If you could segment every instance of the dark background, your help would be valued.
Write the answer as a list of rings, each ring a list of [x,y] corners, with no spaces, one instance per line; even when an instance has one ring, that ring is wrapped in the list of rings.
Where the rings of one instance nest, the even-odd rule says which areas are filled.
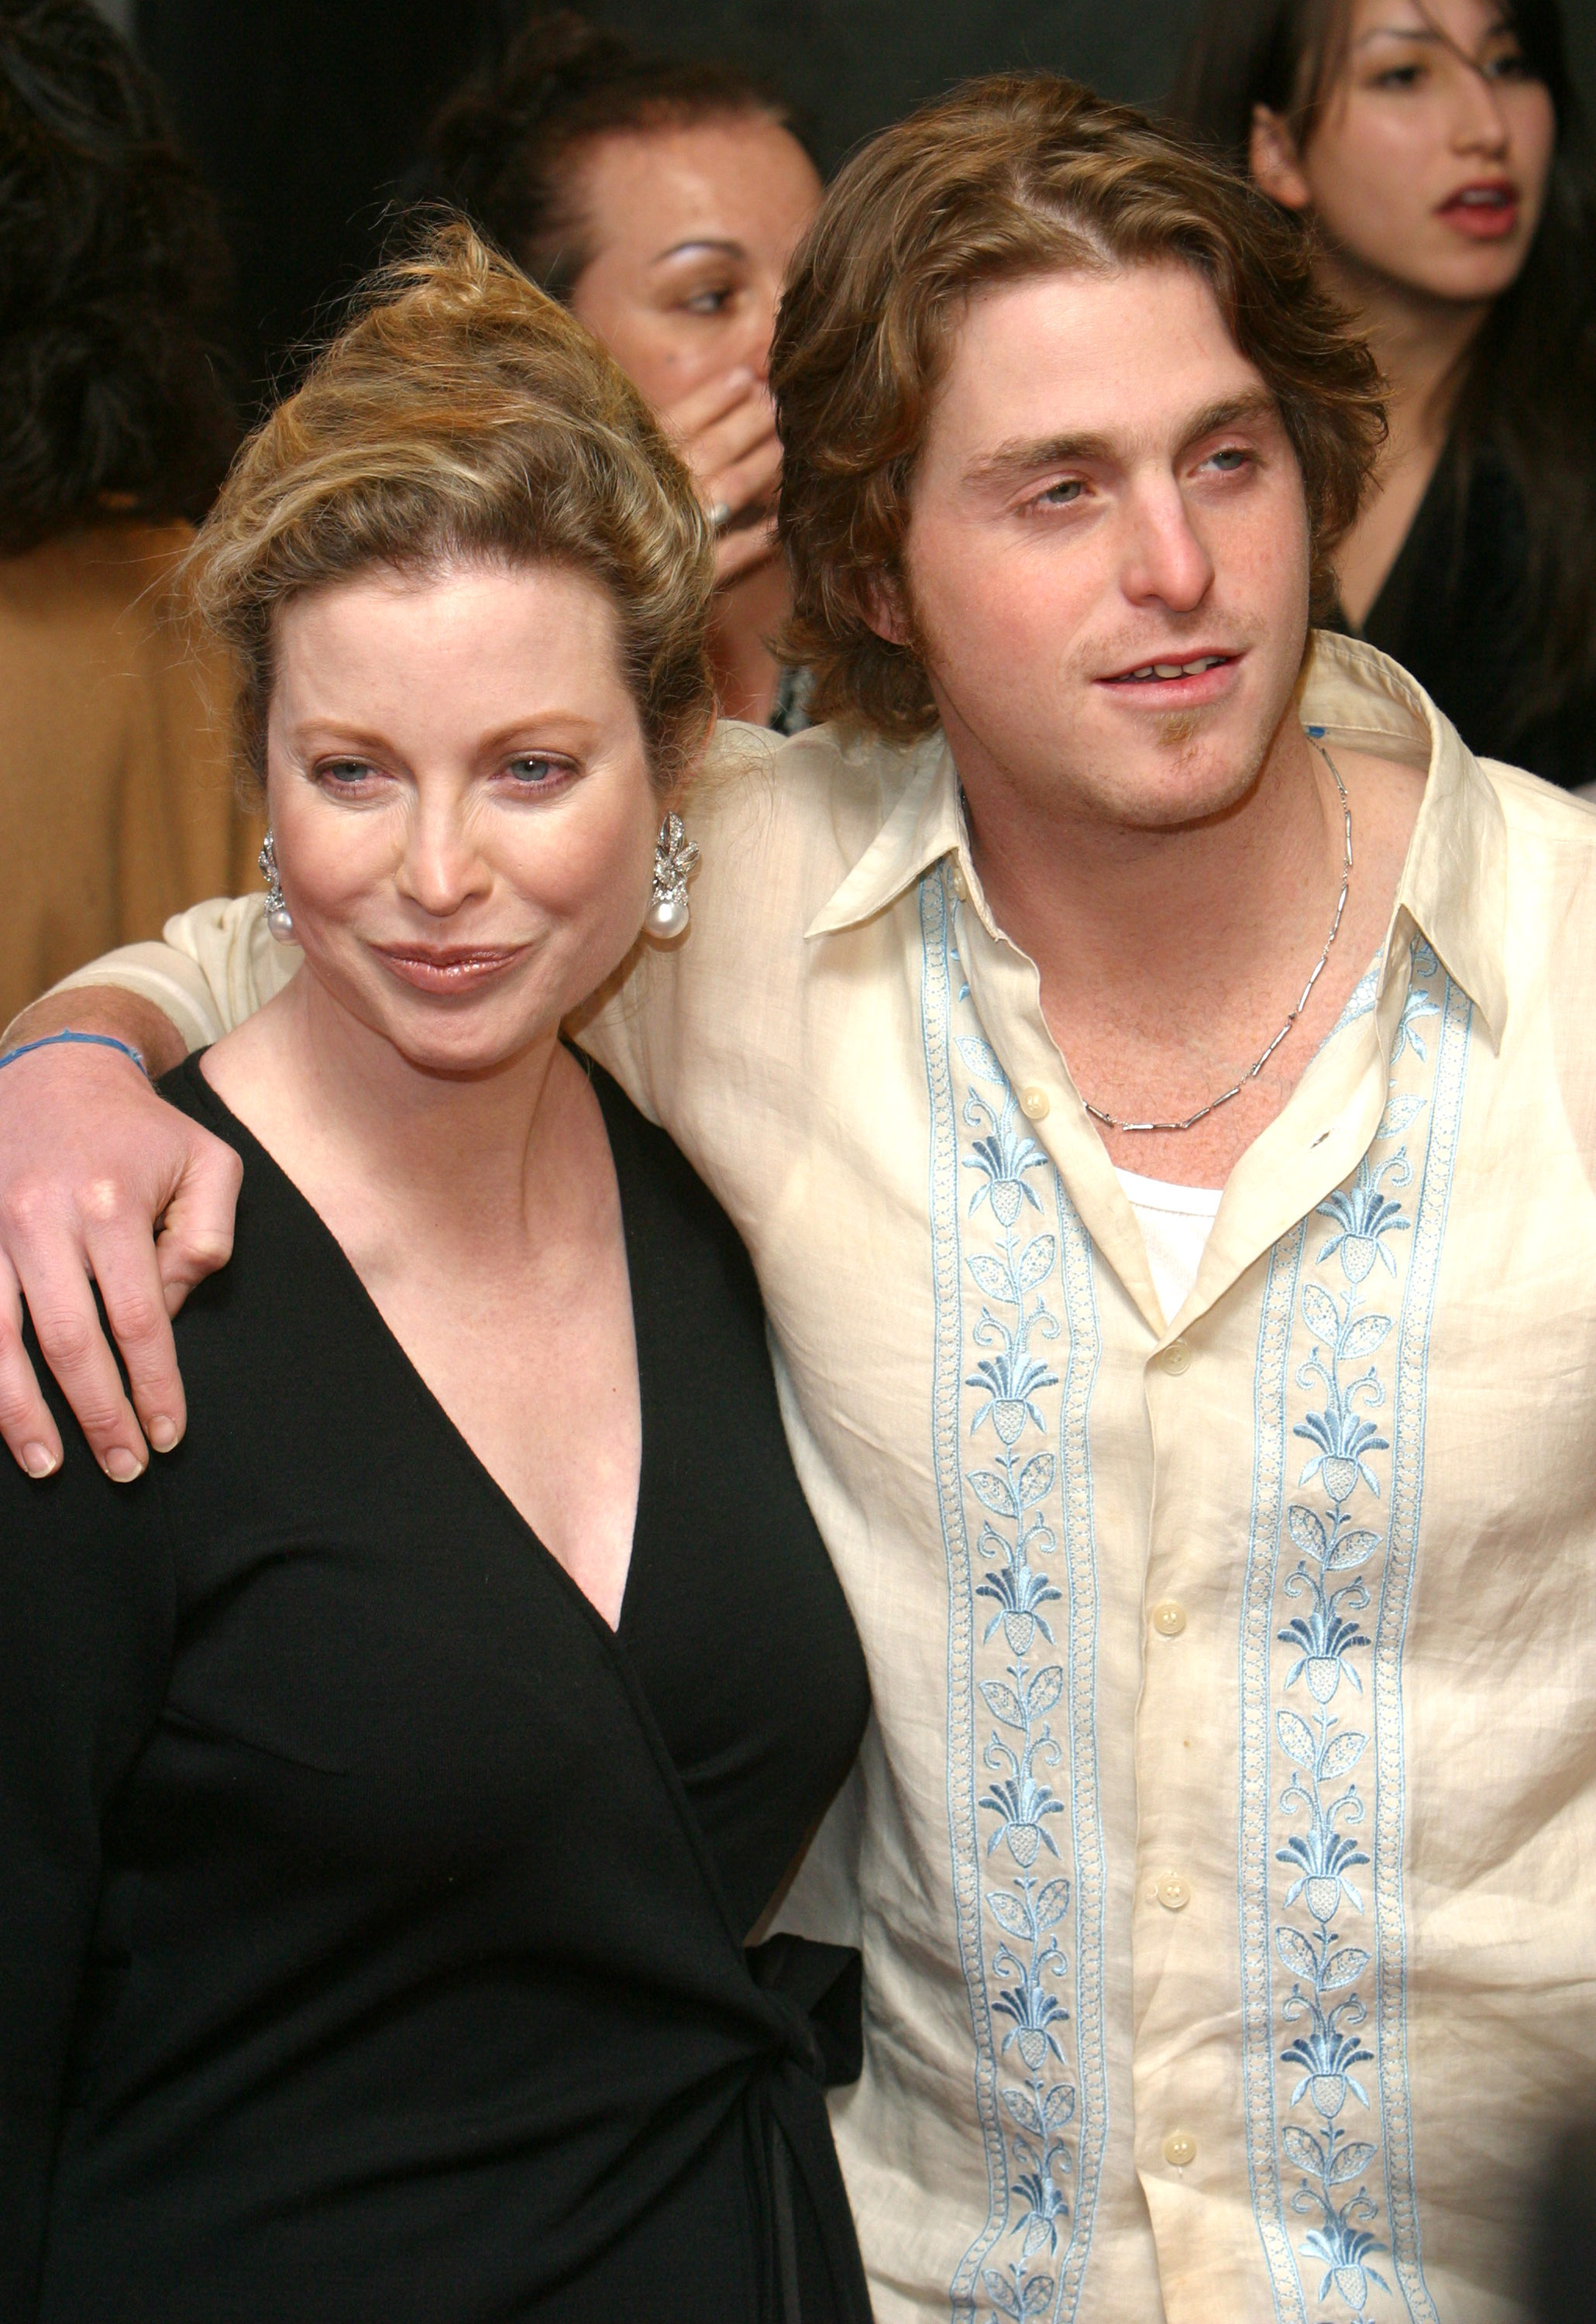
[[[386,208],[437,103],[504,29],[527,14],[526,0],[100,0],[107,14],[122,19],[162,82],[179,129],[221,199],[237,266],[236,356],[244,401],[292,364],[291,350],[327,327],[337,298],[380,252]],[[581,12],[655,50],[730,56],[770,80],[794,106],[821,167],[829,171],[858,141],[919,101],[969,74],[1007,67],[1043,67],[1070,73],[1112,97],[1155,106],[1169,88],[1200,0],[593,0]],[[1596,0],[1563,0],[1576,75],[1596,115]]]

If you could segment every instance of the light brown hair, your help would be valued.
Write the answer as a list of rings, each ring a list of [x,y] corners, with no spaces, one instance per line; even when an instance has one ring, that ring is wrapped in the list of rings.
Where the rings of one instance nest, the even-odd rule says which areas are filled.
[[[1071,268],[1100,272],[1169,261],[1194,266],[1208,280],[1232,337],[1274,395],[1301,470],[1308,510],[1317,605],[1333,592],[1328,554],[1355,517],[1384,429],[1378,369],[1339,309],[1315,286],[1307,235],[1260,195],[1139,115],[1062,78],[1041,74],[979,79],[878,135],[836,178],[796,258],[780,312],[770,368],[784,456],[779,521],[795,589],[783,651],[815,673],[810,711],[909,741],[936,723],[930,687],[912,646],[887,642],[870,625],[882,587],[899,593],[914,475],[966,300],[976,287]]]
[[[685,468],[626,376],[582,326],[457,221],[437,231],[419,255],[373,278],[351,322],[244,447],[189,557],[198,609],[239,662],[238,752],[245,784],[263,784],[277,611],[292,597],[378,566],[423,571],[457,559],[564,567],[586,574],[604,590],[615,609],[623,659],[658,788],[668,796],[679,787],[714,722],[714,690],[705,641],[714,576],[713,535]]]

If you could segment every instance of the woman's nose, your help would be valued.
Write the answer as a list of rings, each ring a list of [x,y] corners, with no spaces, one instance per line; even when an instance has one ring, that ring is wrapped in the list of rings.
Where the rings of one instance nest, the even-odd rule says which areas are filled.
[[[1487,152],[1499,155],[1507,150],[1512,134],[1499,88],[1472,62],[1461,62],[1456,73],[1453,143],[1458,152]]]
[[[466,902],[485,891],[489,882],[487,871],[457,812],[422,807],[412,821],[396,879],[401,892],[433,918],[447,918],[458,912]]]

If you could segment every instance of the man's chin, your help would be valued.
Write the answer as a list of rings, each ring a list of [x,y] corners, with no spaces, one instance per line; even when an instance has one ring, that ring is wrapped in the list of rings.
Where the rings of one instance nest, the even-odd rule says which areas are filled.
[[[1206,748],[1193,751],[1194,735],[1158,736],[1165,747],[1143,754],[1140,765],[1122,766],[1099,794],[1109,817],[1129,829],[1173,832],[1216,823],[1241,807],[1255,789],[1267,752],[1260,750],[1242,754]],[[1187,714],[1171,714],[1184,722]]]

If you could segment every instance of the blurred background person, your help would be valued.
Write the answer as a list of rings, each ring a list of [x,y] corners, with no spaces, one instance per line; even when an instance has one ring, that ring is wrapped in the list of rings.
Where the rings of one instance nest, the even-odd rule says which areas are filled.
[[[200,651],[176,598],[172,569],[224,472],[237,430],[208,350],[207,326],[225,289],[226,258],[209,198],[169,134],[152,81],[88,0],[6,0],[0,7],[0,1018],[110,940],[157,936],[166,916],[225,884],[251,882],[258,836],[235,804],[227,767],[228,683],[219,663]]]
[[[819,201],[821,180],[779,101],[732,65],[651,57],[565,10],[529,21],[495,67],[481,70],[447,104],[429,134],[428,189],[455,203],[602,341],[664,420],[718,526],[717,589],[710,642],[719,698],[728,715],[790,730],[802,724],[802,685],[780,669],[769,643],[788,613],[787,585],[772,528],[780,457],[768,385],[769,350],[787,260]]]
[[[1323,277],[1366,328],[1388,383],[1390,436],[1365,511],[1336,553],[1340,625],[1387,650],[1425,686],[1477,753],[1509,760],[1571,788],[1596,778],[1596,179],[1554,0],[1211,0],[1189,51],[1173,108],[1184,124],[1222,148],[1273,199],[1314,222]]]
[[[1596,2282],[1596,2116],[1573,2126],[1558,2140],[1546,2170],[1535,2218],[1529,2273],[1534,2324],[1589,2324],[1592,2305],[1592,2284]]]
[[[257,838],[235,805],[227,769],[227,678],[200,651],[173,591],[172,569],[222,475],[238,430],[207,350],[207,322],[226,283],[226,257],[207,193],[167,134],[153,83],[86,0],[9,0],[0,10],[0,1012],[37,993],[107,936],[153,936],[170,914],[226,881],[249,881]]]

